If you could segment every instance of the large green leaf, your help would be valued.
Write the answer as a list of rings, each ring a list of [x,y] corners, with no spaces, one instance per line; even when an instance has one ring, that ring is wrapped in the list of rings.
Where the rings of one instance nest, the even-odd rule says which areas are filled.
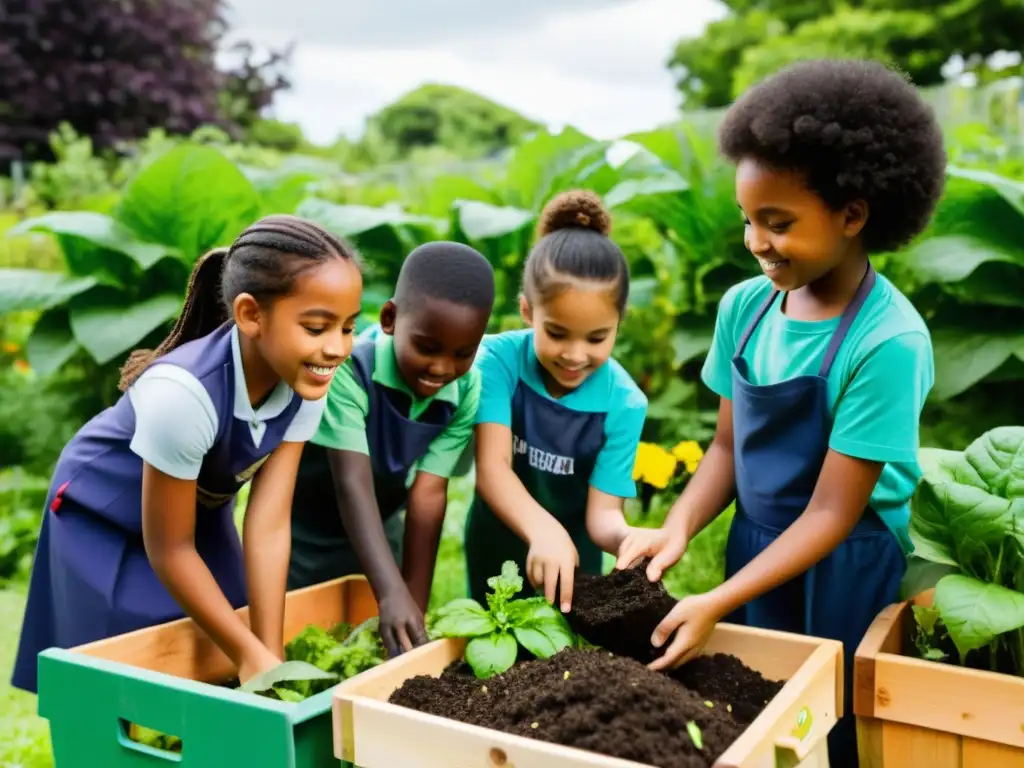
[[[993,261],[1015,263],[1013,255],[979,238],[965,235],[948,235],[928,238],[903,253],[901,257],[901,266],[920,282],[955,283],[965,279],[984,263]]]
[[[516,233],[532,225],[535,219],[534,213],[524,209],[505,206],[498,206],[471,200],[457,200],[454,207],[459,227],[469,240],[474,241],[495,239]]]
[[[1000,367],[1013,355],[1024,358],[1024,328],[1014,329],[1010,328],[988,327],[979,320],[972,329],[965,318],[963,326],[938,325],[931,330],[935,368],[935,382],[932,394],[937,400],[946,400],[964,392]]]
[[[98,281],[92,277],[72,277],[61,273],[22,269],[0,269],[0,314],[25,310],[43,310],[57,306],[95,286]]]
[[[542,128],[516,147],[505,176],[504,187],[504,196],[509,205],[536,211],[540,209],[553,192],[558,192],[553,179],[564,172],[566,158],[593,143],[593,139],[570,126],[556,133]]]
[[[8,232],[12,235],[21,234],[29,231],[49,233],[57,237],[68,261],[70,271],[74,274],[90,276],[103,266],[103,259],[112,252],[128,256],[141,270],[145,270],[169,253],[168,246],[141,240],[125,225],[109,216],[88,211],[57,211],[23,221]]]
[[[177,248],[190,263],[213,247],[230,244],[237,235],[260,215],[261,201],[253,185],[238,168],[214,147],[187,143],[173,148],[144,168],[128,185],[116,214],[119,221],[128,226],[140,237]]]
[[[999,194],[1008,203],[1024,217],[1024,184],[988,171],[965,168],[957,166],[948,166],[947,170],[948,176],[973,181],[988,186]]]
[[[962,658],[970,651],[984,647],[1000,635],[1024,627],[1024,594],[997,584],[988,583],[958,574],[951,574],[940,579],[935,590],[934,604]]]
[[[420,244],[444,236],[448,222],[409,213],[397,207],[376,207],[357,205],[339,205],[314,197],[308,197],[299,204],[295,215],[314,221],[337,236],[353,243],[366,258],[370,271],[380,278],[396,280],[398,270],[406,255]]]
[[[518,647],[515,637],[505,632],[494,632],[488,635],[473,638],[467,643],[465,651],[465,660],[471,667],[478,678],[487,679],[497,674],[501,674],[508,670],[516,660]]]
[[[74,338],[70,328],[68,310],[64,307],[57,307],[43,313],[36,322],[26,344],[27,359],[31,367],[42,377],[47,377],[64,365],[81,347]]]
[[[933,562],[964,568],[971,566],[979,556],[985,564],[995,559],[995,554],[1009,536],[1024,543],[1024,427],[1001,427],[987,432],[977,439],[963,452],[929,449],[920,452],[923,477],[913,497],[910,532],[917,556]]]
[[[105,291],[98,291],[85,297],[85,301],[72,307],[70,315],[70,326],[75,338],[97,363],[103,364],[128,352],[151,332],[175,317],[181,308],[182,298],[177,292],[160,294],[135,303],[130,303]]]

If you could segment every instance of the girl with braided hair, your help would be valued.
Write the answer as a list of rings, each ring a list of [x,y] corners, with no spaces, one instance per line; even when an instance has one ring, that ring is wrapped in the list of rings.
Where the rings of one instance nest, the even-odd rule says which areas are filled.
[[[37,691],[36,656],[53,646],[67,648],[189,615],[236,665],[242,682],[282,662],[284,598],[290,549],[290,507],[302,445],[317,430],[330,381],[351,352],[355,321],[360,309],[362,278],[353,250],[312,223],[289,216],[270,216],[251,225],[228,248],[214,250],[196,262],[182,312],[169,336],[153,351],[135,351],[122,370],[121,399],[86,423],[65,447],[55,468],[46,502],[12,685],[31,692]],[[233,523],[234,494],[251,478],[253,485],[241,542]],[[249,626],[233,611],[249,603]]]

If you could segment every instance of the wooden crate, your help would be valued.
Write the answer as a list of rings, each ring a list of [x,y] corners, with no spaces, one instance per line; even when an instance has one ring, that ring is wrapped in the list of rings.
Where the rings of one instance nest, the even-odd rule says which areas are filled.
[[[854,674],[854,702],[861,768],[1024,768],[1024,679],[1016,677],[928,661],[904,655],[912,646],[913,617],[912,603],[930,605],[933,589],[912,600],[891,605],[878,615],[856,651]]]
[[[56,768],[150,768],[176,762],[184,768],[220,768],[238,765],[272,768],[313,768],[334,762],[330,689],[294,704],[238,692],[220,685],[237,674],[231,662],[191,619],[183,619],[69,649],[48,649],[39,655],[39,713],[49,720]],[[354,625],[377,615],[377,605],[365,577],[351,576],[287,593],[283,636],[288,641],[309,624],[328,627],[344,620]],[[128,739],[127,732],[129,722],[181,738],[181,753],[158,750]],[[248,607],[236,611],[248,624]]]
[[[423,674],[438,675],[450,662],[462,657],[465,641],[448,639],[422,646],[334,688],[333,706],[335,758],[365,768],[492,768],[646,768],[637,763],[471,725],[390,704],[386,700],[406,679]],[[704,652],[733,654],[769,678],[789,681],[754,722],[715,763],[716,768],[828,768],[826,736],[842,713],[842,643],[792,634],[719,624]],[[802,714],[811,718],[811,728],[796,736],[797,723]]]

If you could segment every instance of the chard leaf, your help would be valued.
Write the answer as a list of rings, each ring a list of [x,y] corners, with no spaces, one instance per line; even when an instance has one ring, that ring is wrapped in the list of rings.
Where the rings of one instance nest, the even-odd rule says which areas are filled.
[[[251,693],[261,693],[269,690],[280,683],[316,680],[333,680],[338,679],[336,675],[326,672],[315,666],[303,661],[294,660],[282,663],[254,677],[241,686],[239,690]]]
[[[446,637],[462,637],[471,638],[489,634],[498,627],[491,615],[475,600],[464,598],[455,600],[438,611],[436,619],[431,628],[431,636],[435,638]]]
[[[503,632],[495,632],[488,635],[471,639],[465,649],[465,659],[474,671],[477,678],[486,679],[498,674],[502,674],[510,668],[516,660],[518,649],[516,639],[510,634]]]
[[[934,603],[952,640],[957,648],[962,660],[968,652],[984,647],[1001,634],[1024,627],[1024,594],[997,584],[988,583],[966,576],[955,574],[944,577],[937,583]]]

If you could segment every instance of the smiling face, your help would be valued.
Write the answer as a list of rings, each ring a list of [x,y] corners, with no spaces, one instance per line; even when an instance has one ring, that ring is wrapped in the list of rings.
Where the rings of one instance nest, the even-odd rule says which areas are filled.
[[[489,312],[468,305],[422,296],[408,310],[400,311],[391,300],[382,307],[380,322],[383,332],[394,336],[394,348],[397,365],[402,378],[413,393],[420,398],[432,397],[447,384],[465,375],[471,367],[489,320]]]
[[[736,192],[738,204],[744,215],[746,246],[759,262],[763,271],[779,290],[792,291],[819,280],[849,258],[864,253],[858,237],[867,219],[867,207],[862,201],[856,201],[834,211],[815,192],[808,188],[802,176],[794,172],[775,170],[747,157],[738,163],[736,173]]]
[[[354,261],[332,258],[298,276],[289,294],[276,299],[270,307],[260,308],[251,296],[244,294],[235,299],[235,318],[240,330],[253,344],[267,367],[265,378],[276,377],[285,382],[302,398],[308,400],[319,399],[325,395],[336,370],[351,354],[355,324],[360,311],[362,278]],[[246,374],[252,396],[254,385],[250,378],[260,375],[247,369]]]
[[[620,317],[616,304],[615,288],[605,285],[580,283],[562,290],[544,302],[531,307],[524,298],[521,302],[521,310],[524,320],[534,328],[534,341],[537,357],[544,373],[545,385],[552,396],[559,397],[577,388],[597,369],[610,358],[615,343]]]

